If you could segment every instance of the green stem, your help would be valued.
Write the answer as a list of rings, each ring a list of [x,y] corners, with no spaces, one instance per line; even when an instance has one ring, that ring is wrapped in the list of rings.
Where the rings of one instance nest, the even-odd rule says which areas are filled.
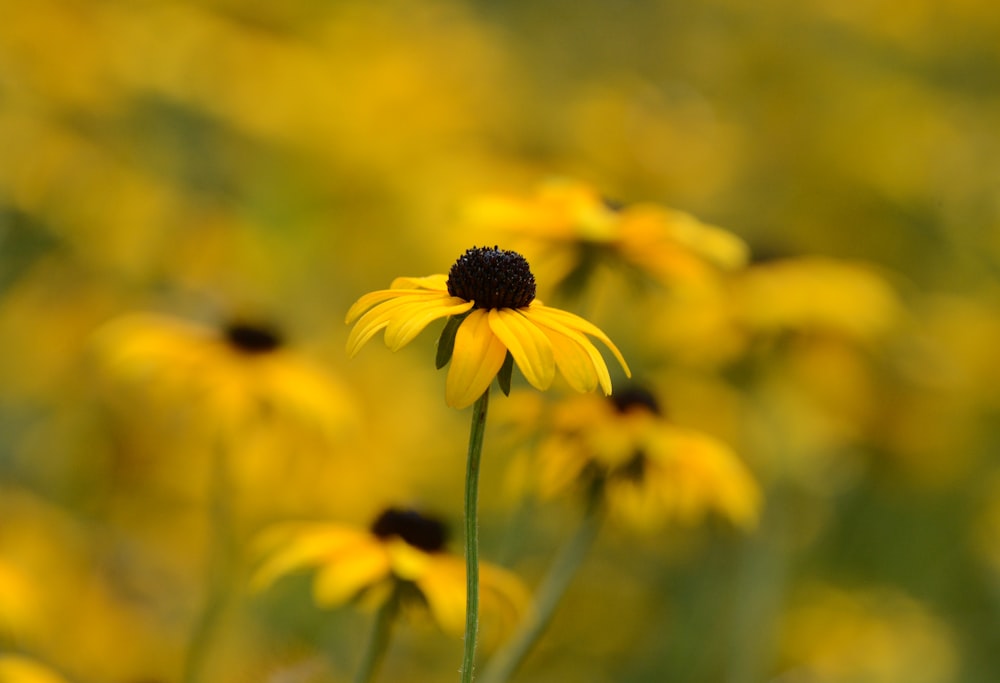
[[[209,485],[209,528],[206,588],[205,601],[193,625],[184,664],[182,683],[198,683],[204,676],[204,670],[209,648],[230,599],[236,562],[236,545],[235,522],[230,504],[232,495],[230,483],[226,448],[219,443],[214,447]]]
[[[491,659],[484,672],[482,683],[501,683],[509,680],[530,652],[551,621],[557,607],[588,553],[599,531],[602,518],[598,491],[593,491],[588,506],[580,525],[571,537],[563,544],[538,589],[533,607],[512,637]]]
[[[468,449],[464,502],[466,575],[467,582],[466,620],[463,661],[461,671],[461,683],[469,683],[473,680],[475,655],[478,632],[479,582],[478,497],[478,485],[481,455],[489,400],[489,387],[474,404]]]
[[[371,635],[360,665],[354,678],[354,683],[370,683],[374,678],[386,654],[393,624],[398,610],[399,602],[398,588],[392,594],[378,610]]]

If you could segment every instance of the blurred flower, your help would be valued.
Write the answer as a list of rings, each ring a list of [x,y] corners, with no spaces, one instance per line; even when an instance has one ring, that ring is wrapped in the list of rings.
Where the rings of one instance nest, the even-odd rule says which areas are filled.
[[[821,257],[797,257],[755,264],[738,275],[733,286],[732,312],[748,330],[758,333],[774,333],[803,330],[833,333],[861,342],[870,341],[887,332],[900,316],[901,310],[897,295],[884,276],[873,267],[860,263]]]
[[[653,530],[671,521],[691,525],[699,523],[709,513],[715,513],[744,528],[755,525],[760,504],[760,493],[749,472],[727,446],[706,434],[674,426],[661,415],[655,398],[643,389],[633,388],[606,399],[590,396],[568,400],[558,406],[553,417],[552,433],[543,439],[538,448],[538,486],[542,497],[550,497],[582,483],[587,486],[599,485],[611,516],[639,530]]]
[[[817,683],[841,683],[847,681],[864,681],[868,683],[945,683],[955,680],[957,654],[950,634],[945,626],[916,601],[893,589],[850,591],[828,586],[813,586],[803,590],[785,616],[781,649],[789,680],[806,680]]]
[[[420,278],[404,277],[395,279],[390,288],[363,295],[347,312],[346,323],[357,321],[348,338],[347,351],[352,356],[384,327],[386,343],[394,352],[408,343],[434,319],[450,316],[438,347],[438,368],[451,361],[446,384],[446,403],[455,408],[465,408],[481,396],[511,357],[531,385],[543,391],[550,386],[558,369],[575,391],[590,392],[599,384],[606,395],[611,393],[611,380],[605,361],[586,335],[600,339],[614,354],[628,375],[630,370],[618,349],[599,328],[572,313],[545,306],[535,298],[535,280],[525,259],[515,252],[486,247],[469,249],[452,266],[448,275],[434,275]]]
[[[544,246],[546,256],[562,263],[555,266],[561,286],[572,292],[581,289],[597,267],[605,264],[629,269],[668,282],[704,280],[716,269],[731,270],[741,266],[747,261],[747,247],[738,237],[722,229],[702,223],[689,214],[650,203],[640,203],[621,207],[603,198],[590,186],[575,181],[553,180],[541,185],[532,198],[495,195],[482,197],[469,206],[467,221],[474,227],[506,232]]]
[[[219,327],[210,327],[163,315],[135,314],[115,320],[99,331],[96,342],[103,368],[113,383],[135,388],[166,414],[190,412],[189,417],[230,437],[257,422],[284,420],[328,436],[334,436],[353,421],[354,406],[346,389],[320,368],[288,348],[279,332],[270,326],[234,321]]]
[[[43,665],[23,656],[11,654],[0,654],[0,683],[66,683],[66,679]]]
[[[446,529],[443,523],[411,511],[391,508],[380,514],[369,530],[335,523],[288,523],[275,526],[261,534],[259,548],[263,562],[252,578],[252,586],[261,591],[281,577],[301,569],[313,567],[318,569],[313,586],[315,600],[320,607],[336,607],[356,599],[369,606],[382,604],[398,591],[405,604],[420,604],[427,607],[435,620],[447,633],[463,634],[465,623],[466,580],[464,559],[445,552]],[[480,569],[483,615],[493,618],[502,630],[516,622],[528,601],[526,590],[515,576],[497,567],[482,565]]]

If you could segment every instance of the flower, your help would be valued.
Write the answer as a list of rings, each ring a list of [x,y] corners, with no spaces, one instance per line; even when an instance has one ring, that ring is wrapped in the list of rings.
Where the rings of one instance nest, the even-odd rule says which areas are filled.
[[[563,271],[561,282],[574,285],[585,280],[596,266],[603,262],[639,271],[662,281],[697,280],[709,275],[714,269],[731,270],[744,266],[749,251],[742,240],[730,232],[703,223],[690,214],[650,203],[620,206],[603,198],[590,186],[580,182],[558,179],[541,184],[532,198],[491,195],[481,197],[470,205],[466,219],[471,226],[506,231],[547,247],[554,258],[567,257],[558,268]]]
[[[103,370],[118,387],[138,388],[141,394],[167,413],[194,407],[192,417],[203,419],[208,427],[238,434],[253,423],[278,418],[330,435],[353,421],[354,407],[346,388],[320,368],[291,350],[277,330],[268,325],[236,320],[217,326],[207,326],[164,315],[143,313],[124,316],[111,322],[97,333],[96,343]]]
[[[827,683],[842,681],[877,681],[881,683],[938,683],[957,680],[956,674],[960,667],[958,643],[949,625],[924,604],[892,586],[844,587],[811,581],[797,587],[789,598],[789,605],[781,619],[778,641],[780,678]]]
[[[653,530],[670,521],[694,525],[712,511],[740,527],[752,527],[756,521],[760,503],[759,488],[742,463],[726,445],[706,434],[676,426],[663,418],[653,395],[642,388],[631,388],[607,400],[593,396],[579,397],[561,404],[554,413],[552,433],[543,439],[538,448],[538,489],[542,497],[551,497],[581,483],[589,487],[598,486],[611,516],[638,530]]]
[[[66,679],[52,670],[28,658],[14,654],[0,654],[0,683],[65,683]]]
[[[470,405],[484,393],[510,356],[530,384],[540,390],[549,388],[558,370],[575,391],[590,392],[599,384],[606,395],[611,393],[611,379],[606,363],[587,335],[600,339],[613,353],[628,376],[630,372],[621,352],[598,327],[572,313],[546,306],[535,297],[535,280],[523,255],[496,247],[470,248],[453,264],[448,275],[396,278],[389,289],[374,291],[359,298],[346,314],[347,324],[357,321],[348,336],[347,349],[351,356],[383,328],[386,344],[394,351],[406,345],[433,320],[450,316],[438,348],[438,367],[451,362],[446,382],[446,403],[459,409]]]
[[[406,604],[424,604],[445,632],[460,635],[464,632],[466,588],[464,559],[444,552],[447,534],[443,523],[410,510],[390,508],[380,514],[368,530],[335,523],[284,523],[266,530],[260,537],[258,547],[263,561],[250,580],[253,588],[263,590],[285,575],[310,567],[318,568],[313,584],[314,599],[321,607],[337,607],[357,598],[369,605],[380,605],[397,591]],[[482,607],[504,630],[514,624],[528,603],[527,592],[517,577],[503,569],[483,564],[480,569]]]

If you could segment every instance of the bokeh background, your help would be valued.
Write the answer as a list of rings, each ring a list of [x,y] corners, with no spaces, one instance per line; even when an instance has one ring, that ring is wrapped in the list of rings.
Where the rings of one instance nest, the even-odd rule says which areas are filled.
[[[240,431],[230,454],[234,544],[241,547],[267,523],[304,517],[365,525],[389,504],[416,505],[449,521],[458,553],[467,413],[446,408],[430,332],[395,354],[374,343],[351,361],[344,352],[346,310],[357,297],[402,276],[444,272],[465,248],[507,238],[468,220],[464,208],[477,196],[498,192],[527,197],[548,177],[578,178],[619,202],[649,201],[686,211],[742,237],[752,260],[711,296],[676,282],[641,288],[609,274],[572,305],[609,333],[676,422],[714,435],[732,446],[753,472],[764,494],[760,521],[749,533],[712,522],[639,535],[607,526],[519,680],[859,683],[988,683],[1000,676],[1000,140],[1000,10],[989,0],[536,2],[245,0],[40,0],[2,3],[0,23],[0,651],[39,663],[73,683],[179,681],[192,626],[205,599],[213,503],[211,426],[238,424],[240,403],[202,401],[206,386],[231,380],[230,370],[170,341],[156,347],[157,373],[123,378],[109,358],[107,325],[141,311],[209,328],[237,319],[265,323],[326,379],[332,404],[316,410],[295,372],[260,382],[324,425],[303,435],[277,417]],[[315,607],[304,576],[252,595],[240,585],[206,657],[215,681],[349,681],[371,614]],[[518,507],[512,422],[528,397],[495,400],[483,474],[483,552],[535,586],[557,543],[573,529],[575,507],[549,503],[513,546],[508,525]],[[452,680],[461,642],[414,618],[398,627],[382,678],[402,681]],[[536,268],[541,299],[551,300],[543,269]]]

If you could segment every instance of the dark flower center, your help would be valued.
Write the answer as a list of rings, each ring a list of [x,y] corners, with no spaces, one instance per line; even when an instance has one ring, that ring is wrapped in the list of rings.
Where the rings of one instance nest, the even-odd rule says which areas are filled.
[[[226,325],[223,332],[225,340],[235,349],[245,354],[262,354],[272,352],[283,345],[283,340],[275,330],[266,327],[240,323],[231,323]]]
[[[437,552],[443,549],[447,539],[447,531],[445,525],[440,521],[425,517],[414,511],[391,508],[382,513],[372,525],[371,530],[374,535],[381,539],[387,539],[394,536],[399,537],[408,544],[426,552]]]
[[[447,284],[449,294],[475,303],[475,309],[521,308],[528,306],[535,297],[535,279],[525,258],[516,252],[495,247],[469,248],[452,266],[449,272]]]
[[[626,413],[636,409],[643,408],[651,412],[656,415],[662,415],[660,407],[656,399],[651,392],[641,387],[633,385],[612,394],[609,399],[620,413]]]

